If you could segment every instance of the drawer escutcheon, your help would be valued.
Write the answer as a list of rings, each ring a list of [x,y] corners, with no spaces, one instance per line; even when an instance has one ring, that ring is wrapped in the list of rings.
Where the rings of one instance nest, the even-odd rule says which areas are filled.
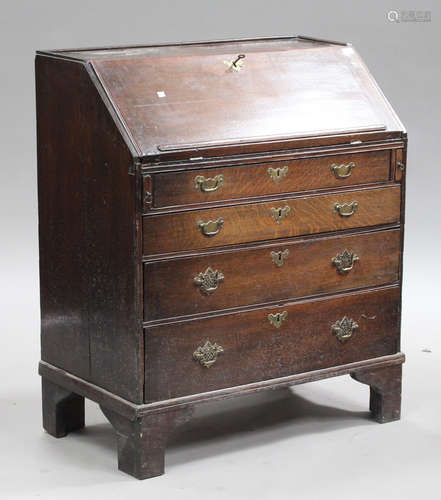
[[[275,168],[271,167],[268,168],[268,173],[270,177],[274,182],[275,184],[279,184],[286,176],[287,174],[289,169],[287,165],[284,166]]]
[[[271,216],[275,221],[276,223],[280,224],[283,220],[289,213],[291,209],[290,207],[286,205],[285,207],[277,207],[279,208],[272,207],[270,210]]]
[[[224,352],[224,348],[216,343],[212,344],[208,339],[203,346],[199,346],[193,353],[193,359],[199,362],[203,366],[207,368],[211,367],[217,360],[218,355]]]
[[[272,325],[276,328],[280,328],[280,327],[285,319],[289,316],[287,311],[283,311],[282,313],[268,314],[268,319],[271,325]]]
[[[355,200],[350,203],[342,203],[344,204],[335,203],[334,206],[335,209],[341,217],[348,217],[353,215],[356,211],[358,207],[358,202]]]
[[[199,287],[201,292],[207,295],[214,293],[217,289],[219,285],[224,279],[224,274],[217,270],[213,270],[210,266],[205,271],[200,273],[194,277],[194,281]]]
[[[341,254],[337,254],[332,260],[332,262],[337,269],[340,274],[346,274],[353,269],[354,263],[360,260],[358,255],[345,249]]]
[[[278,268],[282,267],[286,258],[288,257],[290,253],[288,249],[284,249],[286,250],[274,252],[276,251],[271,251],[270,254],[272,261]]]
[[[338,164],[332,164],[330,168],[331,170],[334,174],[337,179],[342,179],[350,177],[354,168],[355,168],[355,162],[351,162],[347,164],[336,165]]]
[[[331,328],[333,334],[335,334],[338,340],[343,343],[353,336],[353,331],[359,327],[359,326],[355,321],[345,316],[340,320],[336,321]]]
[[[206,178],[203,176],[199,175],[195,177],[195,188],[207,193],[216,191],[218,189],[222,186],[224,179],[224,175],[220,174],[212,178]]]

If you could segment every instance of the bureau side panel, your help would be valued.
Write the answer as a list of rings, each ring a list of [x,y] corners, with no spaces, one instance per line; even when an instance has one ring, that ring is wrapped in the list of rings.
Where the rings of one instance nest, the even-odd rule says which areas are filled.
[[[136,176],[129,173],[134,161],[112,118],[90,78],[85,66],[81,63],[37,56],[36,68],[39,214],[42,359],[134,402],[142,402],[141,319],[138,289],[140,274],[136,220]]]

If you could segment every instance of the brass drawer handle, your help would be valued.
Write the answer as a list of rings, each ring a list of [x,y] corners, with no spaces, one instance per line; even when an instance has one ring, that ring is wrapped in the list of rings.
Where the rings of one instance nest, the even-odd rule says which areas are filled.
[[[206,178],[203,176],[199,175],[195,177],[195,188],[207,193],[216,191],[218,189],[222,186],[224,179],[224,175],[220,174],[212,178]]]
[[[357,329],[359,326],[355,321],[345,316],[341,320],[337,321],[332,325],[331,329],[333,334],[335,334],[337,338],[340,342],[344,342],[351,338],[355,329]]]
[[[347,178],[351,175],[354,168],[355,168],[355,162],[351,162],[347,164],[336,165],[338,164],[332,164],[331,167],[330,167],[336,178],[341,179]]]
[[[334,206],[335,209],[341,217],[348,217],[353,215],[356,211],[358,206],[358,202],[357,201],[353,201],[350,203],[342,203],[344,204],[335,203]]]
[[[280,328],[280,327],[285,319],[289,316],[287,311],[283,311],[282,313],[268,314],[268,319],[271,325],[272,325],[276,328]]]
[[[205,271],[200,273],[194,277],[194,283],[198,285],[201,292],[207,295],[214,293],[217,289],[219,285],[224,279],[224,275],[218,270],[214,270],[209,266]]]
[[[291,210],[289,206],[284,206],[286,207],[280,207],[276,208],[272,207],[270,210],[271,216],[276,222],[276,223],[280,224],[285,217],[289,214],[290,210]]]
[[[285,178],[287,174],[289,169],[287,165],[284,166],[275,168],[271,167],[268,168],[268,173],[271,179],[277,184],[278,184]]]
[[[276,252],[271,250],[270,255],[273,263],[279,268],[283,266],[284,262],[284,260],[288,257],[290,253],[288,249],[284,249],[286,250]]]
[[[203,366],[207,368],[211,367],[217,360],[218,355],[224,352],[224,348],[216,343],[212,344],[208,339],[203,346],[199,346],[193,353],[193,359],[199,362]]]
[[[222,218],[218,218],[215,222],[210,220],[206,222],[202,220],[198,221],[198,226],[202,234],[206,236],[213,236],[219,233],[219,232],[223,226],[224,221]]]
[[[332,262],[337,269],[340,274],[346,274],[353,269],[354,263],[360,260],[356,254],[345,249],[341,254],[337,254],[332,260]]]

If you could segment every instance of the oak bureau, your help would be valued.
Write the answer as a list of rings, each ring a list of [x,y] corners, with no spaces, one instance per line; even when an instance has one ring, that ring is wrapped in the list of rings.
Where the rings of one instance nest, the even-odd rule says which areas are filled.
[[[379,423],[400,419],[402,353],[400,349],[400,332],[404,199],[407,136],[406,131],[351,45],[302,37],[279,38],[37,52],[36,63],[41,311],[43,425],[48,433],[58,438],[84,426],[84,397],[97,402],[117,432],[119,469],[141,479],[163,474],[166,440],[176,426],[190,417],[194,404],[346,374],[370,387],[370,411]]]

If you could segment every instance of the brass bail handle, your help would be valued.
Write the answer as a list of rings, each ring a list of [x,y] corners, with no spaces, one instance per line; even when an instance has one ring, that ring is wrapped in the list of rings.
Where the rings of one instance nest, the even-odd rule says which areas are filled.
[[[236,59],[232,62],[232,67],[233,65],[236,69],[238,67],[237,64],[240,60],[245,58],[245,54],[239,54]]]

